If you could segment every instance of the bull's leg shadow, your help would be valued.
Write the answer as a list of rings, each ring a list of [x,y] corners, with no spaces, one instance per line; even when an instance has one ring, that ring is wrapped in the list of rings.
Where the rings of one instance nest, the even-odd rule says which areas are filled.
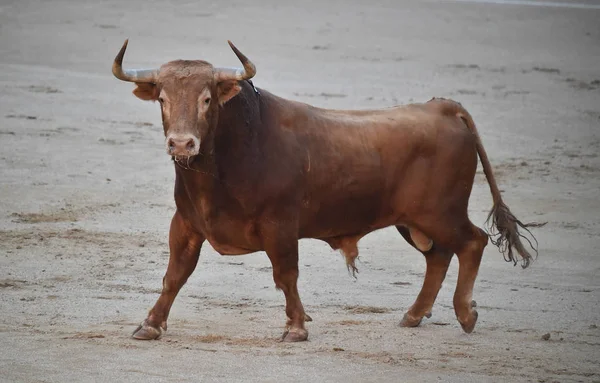
[[[397,229],[407,242],[420,251],[425,257],[427,264],[426,273],[422,288],[415,301],[405,314],[400,323],[401,327],[415,327],[419,325],[424,317],[431,317],[432,308],[436,299],[445,277],[453,255],[451,251],[446,250],[439,247],[435,244],[426,251],[419,250],[419,249],[412,239],[408,228],[401,226],[397,226]]]
[[[159,339],[167,329],[167,320],[172,305],[180,289],[185,283],[194,270],[197,264],[201,247],[205,239],[203,236],[193,230],[177,211],[172,219],[169,237],[170,257],[166,273],[163,279],[163,286],[161,294],[154,306],[150,311],[147,317],[137,329],[133,332],[132,337],[136,339],[145,340]]]

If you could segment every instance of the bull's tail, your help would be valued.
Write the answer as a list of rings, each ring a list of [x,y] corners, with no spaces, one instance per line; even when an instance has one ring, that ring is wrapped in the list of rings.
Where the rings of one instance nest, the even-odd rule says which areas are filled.
[[[516,218],[502,199],[501,193],[496,182],[487,154],[484,148],[474,122],[470,115],[463,107],[459,105],[459,109],[457,114],[464,122],[475,137],[476,141],[476,148],[487,180],[490,188],[493,200],[493,206],[486,222],[489,228],[488,233],[493,244],[498,247],[507,262],[512,262],[516,265],[518,260],[513,250],[517,252],[521,258],[521,264],[523,268],[527,268],[534,258],[525,246],[521,239],[525,240],[537,258],[537,241],[528,229],[531,227],[537,227],[542,226],[546,223],[523,223]],[[519,228],[527,232],[531,240],[520,232]]]

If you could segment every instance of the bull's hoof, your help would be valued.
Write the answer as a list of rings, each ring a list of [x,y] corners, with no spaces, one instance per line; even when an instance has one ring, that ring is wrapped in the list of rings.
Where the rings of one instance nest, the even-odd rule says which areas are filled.
[[[310,322],[314,320],[309,316],[309,315],[305,313],[304,316],[304,318],[306,322]]]
[[[144,320],[136,329],[132,334],[132,338],[139,340],[159,340],[166,331],[167,330],[160,327],[154,327],[149,324],[147,320]]]
[[[466,333],[470,333],[474,330],[478,317],[478,313],[476,310],[472,310],[471,316],[467,321],[463,322],[459,321],[464,332]]]
[[[422,320],[422,317],[415,317],[408,313],[405,313],[399,325],[402,327],[418,327]]]
[[[308,338],[308,331],[304,329],[292,329],[285,331],[282,337],[282,341],[285,342],[297,342],[306,341]]]

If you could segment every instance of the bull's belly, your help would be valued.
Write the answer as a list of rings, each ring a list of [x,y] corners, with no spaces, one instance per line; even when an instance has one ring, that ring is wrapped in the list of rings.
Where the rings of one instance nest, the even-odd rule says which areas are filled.
[[[353,193],[342,198],[343,193],[339,193],[336,198],[329,195],[299,206],[298,229],[294,239],[307,238],[320,239],[358,235],[364,235],[372,231],[397,224],[397,216],[391,207],[382,203],[381,191],[371,189]],[[194,220],[196,229],[202,233],[208,243],[221,255],[242,255],[264,250],[260,227],[263,217],[259,216],[251,217],[239,215],[224,209],[217,214],[196,214]],[[296,224],[282,217],[281,226]],[[278,219],[272,216],[269,220]]]
[[[207,240],[216,252],[217,251],[220,255],[234,256],[237,255],[243,255],[258,251],[257,250],[249,249],[229,244],[216,241],[214,238],[210,239],[207,238]]]
[[[301,219],[300,232],[300,238],[316,238],[320,239],[333,237],[363,234],[395,224],[396,220],[395,214],[390,210],[386,209],[387,213],[382,213],[381,198],[364,198],[364,199],[348,201],[340,201],[334,204],[321,206],[316,210],[306,212]]]

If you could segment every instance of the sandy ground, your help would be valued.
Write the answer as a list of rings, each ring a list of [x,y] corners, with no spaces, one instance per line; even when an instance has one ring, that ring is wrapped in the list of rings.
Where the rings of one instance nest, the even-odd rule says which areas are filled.
[[[3,1],[0,9],[0,382],[154,381],[305,382],[489,381],[560,382],[600,381],[600,267],[598,237],[600,219],[600,9],[438,1],[312,1],[300,6],[294,1],[227,2],[103,1]],[[126,37],[131,38],[126,62],[129,67],[154,66],[175,58],[200,58],[222,66],[239,64],[225,42],[230,39],[257,64],[256,85],[285,97],[331,108],[371,108],[447,96],[463,103],[474,116],[509,206],[524,221],[549,221],[546,227],[536,230],[541,255],[527,271],[506,263],[494,247],[487,247],[475,291],[480,320],[474,334],[464,335],[453,315],[452,298],[458,268],[454,260],[432,315],[417,329],[398,328],[398,322],[419,291],[425,267],[423,257],[408,246],[393,229],[373,233],[360,243],[359,279],[349,277],[342,257],[317,240],[301,241],[301,296],[313,322],[308,324],[310,341],[300,344],[278,343],[285,319],[283,295],[274,289],[268,260],[264,253],[235,257],[221,257],[205,244],[198,267],[174,305],[166,338],[148,343],[128,338],[157,298],[168,258],[167,231],[174,210],[172,162],[164,153],[158,106],[135,99],[131,84],[119,82],[110,75],[111,61]],[[482,226],[492,201],[482,175],[477,176],[470,207],[471,220]]]

